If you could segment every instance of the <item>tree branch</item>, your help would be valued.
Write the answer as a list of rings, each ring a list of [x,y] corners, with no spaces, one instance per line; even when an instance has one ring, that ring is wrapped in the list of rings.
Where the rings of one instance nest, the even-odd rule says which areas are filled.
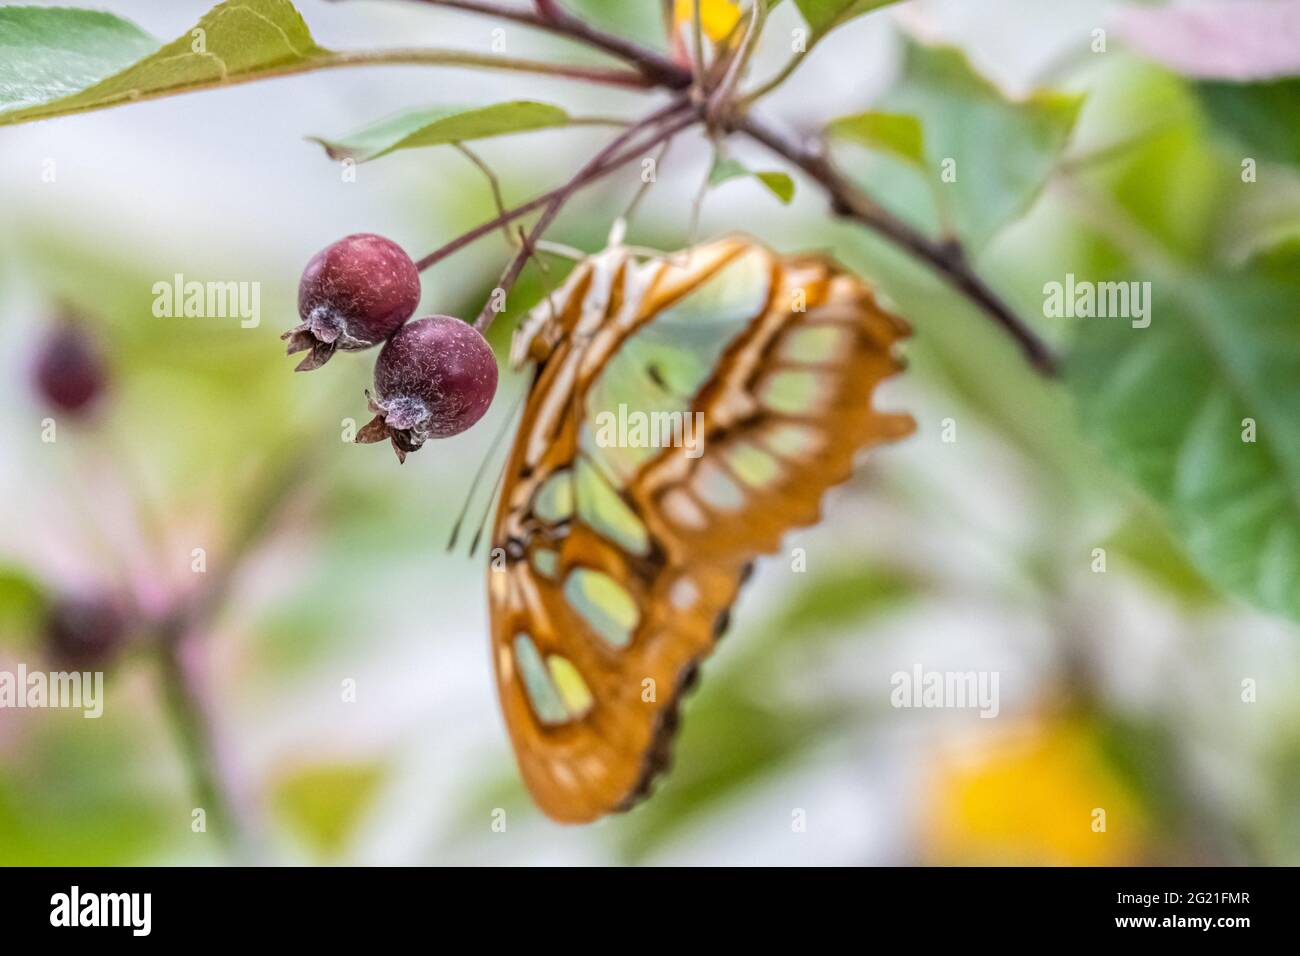
[[[556,191],[531,231],[524,240],[522,247],[504,273],[498,287],[508,292],[517,280],[529,258],[533,255],[537,242],[554,221],[568,199],[598,170],[615,156],[632,140],[648,130],[654,130],[651,136],[637,144],[636,151],[644,152],[697,121],[698,117],[686,100],[679,99],[642,119],[616,137],[584,165],[566,184]],[[485,334],[497,314],[490,298],[473,325],[478,330]],[[654,129],[666,122],[666,126]],[[685,116],[680,115],[689,110]]]
[[[658,83],[640,71],[568,65],[492,54],[480,54],[457,50],[411,48],[373,51],[336,51],[323,58],[305,60],[279,71],[279,75],[313,71],[319,69],[358,66],[407,65],[466,67],[529,73],[634,89],[649,89]]]
[[[933,268],[950,284],[982,309],[1015,339],[1032,365],[1045,375],[1055,376],[1059,363],[1048,345],[1016,316],[1014,312],[971,268],[959,243],[932,240],[882,207],[842,175],[832,164],[819,147],[784,135],[757,117],[749,116],[738,121],[736,128],[801,169],[827,191],[834,214],[858,222]]]
[[[599,180],[614,170],[643,155],[649,146],[638,144],[618,153],[585,174],[578,174],[565,184],[504,212],[472,229],[417,261],[417,269],[422,271],[442,261],[476,241],[513,221],[549,204],[572,187],[578,188]],[[680,127],[673,130],[673,134],[680,131]]]
[[[744,115],[745,99],[729,123],[731,130],[742,132],[804,171],[826,191],[834,214],[858,222],[934,269],[944,280],[978,306],[1015,339],[1032,365],[1047,376],[1056,375],[1059,363],[1048,345],[973,271],[958,241],[931,239],[885,209],[840,173],[830,162],[819,145],[787,137],[754,115]],[[618,57],[635,66],[648,81],[679,91],[692,85],[692,73],[655,52],[625,39],[598,31],[565,9],[558,0],[533,0],[532,9],[509,6],[490,0],[411,0],[505,19],[555,33]],[[416,264],[423,269],[506,222],[546,205],[547,210],[538,225],[545,230],[570,194],[584,183],[608,170],[601,169],[613,154],[607,151],[597,157],[566,185],[476,229]],[[515,280],[532,251],[532,241],[527,241],[505,276]],[[482,331],[492,322],[492,311],[486,307],[476,324]],[[714,120],[727,121],[725,104],[714,104]],[[615,149],[644,126],[639,125],[606,148]],[[781,80],[793,70],[794,63],[779,75]],[[757,95],[776,84],[769,83]]]
[[[556,34],[608,53],[634,66],[652,83],[674,90],[684,89],[691,84],[691,73],[661,54],[617,35],[597,29],[567,10],[556,0],[544,0],[529,10],[489,0],[407,0],[413,2],[460,10],[514,22]]]

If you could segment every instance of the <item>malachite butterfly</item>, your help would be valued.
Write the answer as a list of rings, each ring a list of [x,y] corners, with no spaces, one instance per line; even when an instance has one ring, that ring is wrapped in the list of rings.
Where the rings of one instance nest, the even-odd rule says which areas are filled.
[[[730,237],[660,259],[640,256],[618,243],[578,264],[557,294],[533,312],[516,333],[511,361],[534,366],[533,380],[506,469],[492,533],[495,560],[489,578],[493,655],[501,702],[523,778],[540,807],[556,821],[582,823],[634,805],[667,766],[681,698],[728,622],[728,614],[755,557],[777,550],[784,532],[819,521],[822,494],[848,478],[859,449],[911,433],[911,417],[878,411],[871,404],[876,385],[902,368],[893,351],[908,327],[881,307],[869,286],[823,255],[783,256],[748,238]],[[597,441],[596,420],[618,408],[693,416],[701,425],[702,441],[691,455],[681,447],[625,447]]]

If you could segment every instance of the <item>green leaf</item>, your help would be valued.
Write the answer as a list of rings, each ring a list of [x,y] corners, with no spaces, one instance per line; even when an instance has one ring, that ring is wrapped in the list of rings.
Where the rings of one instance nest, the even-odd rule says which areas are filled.
[[[28,638],[34,633],[49,602],[49,597],[45,590],[29,572],[17,566],[0,566],[0,638],[12,635]]]
[[[617,834],[623,855],[631,863],[639,862],[660,846],[755,785],[757,781],[804,755],[809,740],[818,739],[843,716],[837,707],[828,706],[807,710],[776,707],[769,701],[740,693],[725,680],[705,681],[699,699],[686,701],[682,731],[675,747],[673,772],[663,779],[652,800],[646,801],[632,814],[618,822]]]
[[[1291,78],[1272,82],[1262,83],[1200,82],[1195,85],[1196,92],[1213,125],[1245,149],[1251,158],[1275,161],[1300,166],[1300,123],[1294,119],[1300,116],[1300,79]]]
[[[1083,422],[1114,462],[1166,510],[1171,524],[1196,566],[1216,585],[1269,610],[1300,619],[1300,325],[1295,320],[1295,303],[1300,300],[1300,261],[1292,260],[1287,270],[1262,269],[1227,275],[1181,273],[1153,283],[1149,328],[1134,328],[1125,320],[1084,318],[1069,369]],[[1254,441],[1248,441],[1249,419],[1255,425]]]
[[[899,82],[882,105],[890,111],[916,117],[925,130],[924,153],[931,184],[955,233],[972,247],[978,247],[1009,222],[1023,214],[1034,201],[1064,149],[1076,121],[1082,98],[1051,92],[1038,92],[1021,101],[1013,100],[974,70],[962,52],[952,47],[928,47],[908,41]],[[882,185],[877,194],[888,197],[891,189]]]
[[[401,149],[441,145],[567,125],[572,119],[564,109],[545,103],[521,100],[470,108],[424,108],[408,111],[373,124],[337,140],[310,137],[314,141],[320,143],[332,159],[350,158],[362,163]]]
[[[752,177],[763,185],[784,204],[789,204],[793,199],[795,192],[795,183],[788,174],[777,171],[753,171],[738,161],[718,154],[709,173],[709,184],[714,187],[738,178]]]
[[[827,133],[871,148],[891,153],[907,161],[921,166],[925,164],[923,133],[920,121],[914,116],[876,111],[870,111],[838,118],[827,125]]]
[[[793,180],[788,174],[778,171],[761,171],[754,174],[757,179],[784,204],[788,204],[793,200],[796,188]]]
[[[286,818],[291,826],[317,850],[326,855],[333,855],[342,850],[373,799],[385,774],[384,766],[376,763],[339,763],[312,766],[295,770],[276,782],[273,802],[280,814]]]
[[[895,0],[795,0],[796,5],[812,30],[814,42],[822,36],[852,19],[897,1]]]
[[[190,90],[213,87],[298,71],[329,60],[330,52],[316,45],[300,15],[289,0],[227,0],[205,14],[194,29],[162,47],[127,21],[83,10],[20,7],[0,9],[0,90],[4,90],[0,105],[18,106],[0,114],[0,125],[91,110]]]
[[[54,100],[90,86],[157,50],[160,43],[130,22],[105,12],[66,8],[0,7],[0,109],[22,108]]]

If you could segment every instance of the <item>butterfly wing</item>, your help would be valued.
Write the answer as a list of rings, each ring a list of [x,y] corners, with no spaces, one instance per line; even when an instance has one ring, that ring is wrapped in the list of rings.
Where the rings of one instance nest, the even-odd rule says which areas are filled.
[[[692,250],[684,259],[639,264],[614,250],[575,269],[547,326],[531,330],[540,364],[510,459],[494,529],[490,589],[494,664],[504,713],[524,779],[543,811],[560,822],[585,822],[636,803],[667,763],[679,701],[721,631],[754,557],[775,550],[786,531],[818,521],[823,492],[848,478],[859,449],[909,433],[912,419],[872,408],[874,387],[901,367],[892,348],[908,329],[879,306],[868,287],[824,257],[780,257],[750,240],[733,237]]]

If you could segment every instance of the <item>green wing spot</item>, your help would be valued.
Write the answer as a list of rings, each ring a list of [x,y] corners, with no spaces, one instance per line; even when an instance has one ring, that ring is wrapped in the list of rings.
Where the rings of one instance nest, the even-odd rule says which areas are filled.
[[[821,443],[820,433],[814,427],[792,423],[783,423],[768,427],[763,432],[761,437],[764,444],[779,456],[788,460],[796,461],[804,458],[818,449]]]
[[[578,486],[578,510],[582,519],[605,537],[631,553],[644,556],[650,553],[649,535],[645,527],[601,473],[584,458],[577,464]]]
[[[573,513],[573,495],[572,474],[568,471],[557,471],[546,479],[534,495],[533,511],[540,519],[549,524],[556,524],[570,518]]]
[[[845,352],[851,345],[851,332],[843,327],[823,326],[797,328],[786,335],[782,341],[780,351],[783,358],[794,363],[819,364],[830,362]]]
[[[698,498],[718,511],[738,511],[744,506],[746,498],[743,490],[717,463],[706,459],[697,467],[692,484],[694,492]]]
[[[724,456],[731,472],[747,485],[754,487],[763,487],[774,483],[780,478],[782,471],[781,465],[773,455],[749,442],[738,442],[725,450]]]
[[[569,719],[568,711],[534,643],[527,634],[521,633],[515,636],[514,645],[515,658],[531,706],[538,719],[547,724],[561,724]]]
[[[557,577],[559,568],[559,557],[556,551],[551,549],[539,548],[531,553],[530,560],[535,571],[545,577],[553,580]]]
[[[616,648],[624,648],[629,644],[640,617],[638,608],[631,594],[613,578],[601,572],[580,567],[569,574],[564,586],[564,594],[570,604],[605,642]]]
[[[823,374],[811,371],[782,371],[771,375],[764,380],[759,391],[759,399],[768,409],[782,414],[799,415],[812,413],[821,409],[829,383]]]
[[[593,695],[575,665],[566,658],[559,655],[552,655],[547,658],[551,678],[571,718],[579,718],[589,711],[593,703]]]

